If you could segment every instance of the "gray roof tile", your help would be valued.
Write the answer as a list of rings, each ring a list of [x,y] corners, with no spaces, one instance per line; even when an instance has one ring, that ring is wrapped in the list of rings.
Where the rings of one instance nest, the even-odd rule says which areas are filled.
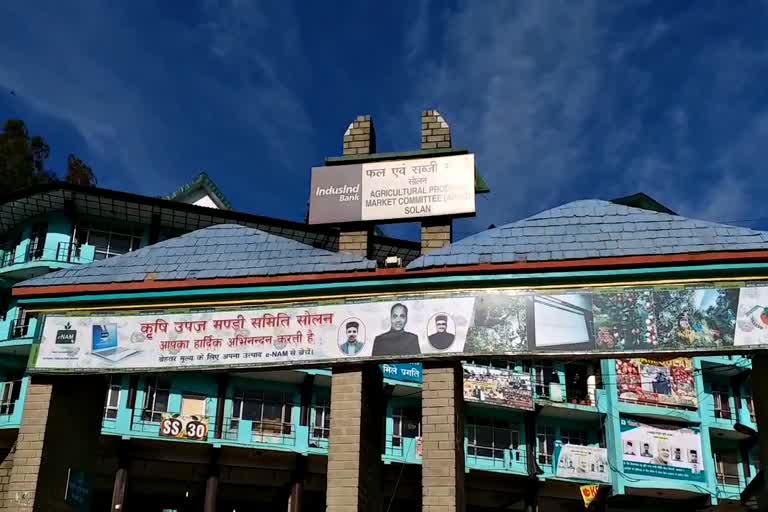
[[[407,268],[411,270],[460,265],[470,262],[512,263],[524,259],[531,261],[554,261],[586,258],[749,250],[768,250],[768,233],[634,208],[598,200],[585,200],[566,204],[540,213],[523,220],[481,232],[414,260]]]
[[[299,274],[304,273],[357,271],[374,270],[377,262],[354,255],[327,251],[244,226],[223,224],[215,225],[126,254],[75,268],[54,272],[19,283],[15,286],[43,286],[142,281],[152,272],[155,280],[193,279]]]

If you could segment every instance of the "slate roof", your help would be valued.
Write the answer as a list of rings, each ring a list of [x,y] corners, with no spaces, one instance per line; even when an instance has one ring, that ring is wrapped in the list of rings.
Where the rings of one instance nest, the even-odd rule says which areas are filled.
[[[406,267],[410,270],[484,263],[510,263],[524,261],[551,261],[644,255],[663,255],[720,251],[768,250],[768,233],[749,229],[690,219],[675,215],[635,208],[600,200],[583,200],[566,204],[540,213],[531,217],[473,235],[415,260]]]
[[[377,262],[354,255],[327,251],[251,228],[230,224],[220,224],[211,226],[122,255],[75,268],[50,273],[16,284],[21,287],[67,285],[143,281],[150,275],[155,280],[202,279],[286,275],[295,274],[375,270]]]

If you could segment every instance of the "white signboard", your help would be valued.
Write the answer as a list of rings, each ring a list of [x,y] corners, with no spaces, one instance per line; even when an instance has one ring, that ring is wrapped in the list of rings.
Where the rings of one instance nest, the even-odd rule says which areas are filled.
[[[309,224],[321,224],[414,218],[475,213],[475,170],[474,155],[466,154],[418,159],[376,162],[312,168]]]
[[[224,311],[200,313],[164,313],[93,316],[46,316],[34,367],[38,369],[63,370],[115,370],[231,366],[256,366],[270,363],[289,362],[295,363],[377,356],[398,356],[463,351],[475,300],[472,296],[395,302],[379,302],[294,308]]]
[[[557,477],[599,481],[604,482],[610,482],[608,458],[606,448],[568,444],[559,445],[553,461],[555,474]]]

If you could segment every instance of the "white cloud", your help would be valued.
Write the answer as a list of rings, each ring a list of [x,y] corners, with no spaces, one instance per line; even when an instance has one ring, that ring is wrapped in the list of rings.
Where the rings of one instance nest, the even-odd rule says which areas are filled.
[[[511,221],[570,200],[588,197],[612,198],[643,190],[683,214],[721,221],[743,218],[761,202],[759,190],[768,193],[768,185],[754,185],[767,154],[768,116],[754,110],[756,69],[768,73],[768,49],[742,42],[737,36],[710,37],[706,27],[718,15],[697,7],[670,19],[654,17],[644,22],[637,3],[608,4],[591,0],[567,1],[474,2],[466,0],[448,13],[440,35],[432,24],[429,40],[435,51],[411,65],[410,93],[401,108],[385,119],[384,127],[405,147],[412,147],[415,133],[399,129],[423,108],[437,107],[452,125],[454,145],[477,152],[479,170],[489,183],[493,194],[479,203],[479,218],[460,224],[465,232]],[[418,18],[411,31],[418,34],[426,33]]]

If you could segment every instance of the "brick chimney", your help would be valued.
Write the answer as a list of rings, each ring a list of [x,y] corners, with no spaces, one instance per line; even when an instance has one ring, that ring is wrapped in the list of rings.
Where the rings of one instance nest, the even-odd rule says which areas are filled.
[[[344,134],[343,141],[343,156],[351,156],[372,154],[376,152],[376,141],[375,130],[371,115],[360,115],[350,124]],[[340,231],[339,240],[339,251],[367,257],[371,252],[372,234],[373,228],[369,226],[362,227],[346,226]]]
[[[421,117],[421,150],[446,149],[452,147],[450,126],[438,110],[424,110]],[[426,254],[450,244],[452,240],[452,219],[436,217],[422,221],[421,229],[421,255]]]

